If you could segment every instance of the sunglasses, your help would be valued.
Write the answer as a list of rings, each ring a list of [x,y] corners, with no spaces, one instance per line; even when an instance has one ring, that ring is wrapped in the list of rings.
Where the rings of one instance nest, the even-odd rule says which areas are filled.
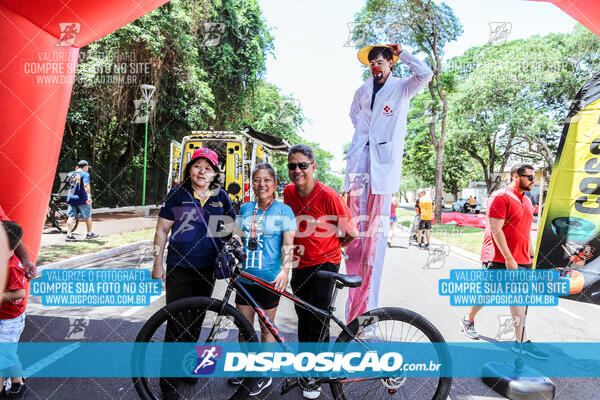
[[[535,179],[535,175],[519,175],[519,176],[528,178],[530,182],[531,181],[535,181],[536,177]]]
[[[305,170],[308,169],[309,166],[313,164],[314,163],[303,162],[299,162],[301,163],[288,163],[288,168],[290,171],[295,170],[298,166],[301,170]]]

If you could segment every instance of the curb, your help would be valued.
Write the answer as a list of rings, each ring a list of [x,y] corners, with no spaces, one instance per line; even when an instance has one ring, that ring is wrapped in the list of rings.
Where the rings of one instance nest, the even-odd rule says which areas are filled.
[[[77,267],[127,253],[137,250],[142,247],[153,245],[153,241],[149,240],[142,241],[124,245],[117,247],[99,251],[98,252],[86,254],[48,264],[38,265],[36,277],[41,277],[41,272],[45,269],[65,269]]]
[[[137,206],[123,206],[125,207],[112,208],[106,207],[94,209],[92,209],[92,215],[95,214],[104,214],[109,213],[124,212],[128,212],[135,211]],[[150,210],[156,209],[160,207],[156,205],[148,205],[144,207],[146,207]]]

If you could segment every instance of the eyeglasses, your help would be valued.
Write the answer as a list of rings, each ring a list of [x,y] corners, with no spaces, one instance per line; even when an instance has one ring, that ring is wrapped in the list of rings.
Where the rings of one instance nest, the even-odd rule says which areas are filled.
[[[519,176],[528,178],[530,182],[531,181],[535,181],[536,177],[535,179],[535,175],[519,175]]]
[[[309,166],[313,164],[311,161],[311,163],[305,162],[301,162],[299,163],[288,163],[288,168],[290,171],[294,170],[298,167],[302,170],[306,170]]]

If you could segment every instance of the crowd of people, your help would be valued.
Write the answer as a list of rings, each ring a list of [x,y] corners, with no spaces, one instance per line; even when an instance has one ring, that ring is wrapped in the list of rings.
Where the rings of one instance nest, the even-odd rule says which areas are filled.
[[[424,63],[396,44],[365,47],[359,51],[359,60],[370,67],[372,75],[356,92],[350,115],[356,130],[348,154],[347,176],[342,195],[315,179],[316,164],[313,149],[303,143],[289,148],[287,163],[290,182],[283,190],[283,201],[277,198],[278,180],[273,166],[267,163],[257,164],[251,172],[251,186],[256,200],[243,204],[237,214],[224,189],[217,153],[208,148],[197,148],[184,168],[180,184],[171,189],[160,208],[154,241],[154,263],[151,276],[165,283],[167,305],[183,298],[212,295],[216,280],[216,259],[226,237],[237,240],[247,256],[242,268],[248,273],[271,283],[280,292],[289,285],[296,297],[321,309],[327,308],[332,302],[334,281],[316,275],[318,271],[339,272],[343,247],[348,257],[345,263],[347,274],[360,275],[364,285],[350,289],[345,318],[349,322],[366,311],[377,307],[386,247],[391,247],[397,200],[392,194],[398,191],[408,103],[431,80],[431,70]],[[499,269],[531,268],[532,247],[529,236],[534,209],[524,192],[530,190],[535,178],[533,166],[519,163],[511,172],[511,181],[508,186],[490,195],[487,205],[488,217],[481,258],[484,268]],[[0,343],[17,343],[24,328],[27,280],[35,277],[36,269],[22,242],[23,231],[16,222],[10,221],[0,207],[0,217],[4,229],[0,229],[0,258],[9,268],[0,268]],[[72,234],[73,218],[81,215],[87,226],[86,240],[98,237],[91,229],[91,194],[88,163],[82,159],[75,170],[69,174],[69,218],[67,240],[75,240]],[[330,340],[329,326],[324,318],[296,306],[298,342],[322,342]],[[0,361],[0,374],[3,378],[2,398],[22,398],[26,388],[16,350]],[[243,277],[239,281],[272,321],[276,316],[280,296]],[[432,199],[421,189],[414,209],[420,216],[418,245],[427,248],[430,244],[430,232],[433,216]],[[511,311],[514,318],[518,341],[525,341],[524,351],[537,358],[548,357],[526,340],[523,307],[512,306]],[[181,379],[161,377],[160,386],[165,400],[178,400]],[[461,321],[461,329],[468,338],[478,339],[473,320],[482,307],[474,306]],[[316,399],[321,393],[320,383],[313,378],[300,378],[299,383],[305,398]],[[398,59],[404,61],[414,72],[413,76],[403,79],[391,76],[391,68]],[[238,294],[235,299],[236,308],[253,324],[256,313],[244,297]],[[178,341],[184,328],[169,320],[164,338],[166,342]],[[250,391],[252,397],[272,384],[270,376],[257,379]],[[265,326],[261,326],[261,342],[274,342],[275,338]],[[234,385],[241,384],[243,379],[232,378],[228,381]],[[356,176],[366,174],[370,177],[361,181]],[[204,316],[198,315],[199,327]]]
[[[334,288],[332,280],[315,275],[320,270],[338,272],[342,256],[342,248],[352,242],[358,235],[347,205],[336,191],[313,178],[316,167],[313,150],[307,144],[290,147],[287,166],[291,183],[284,188],[283,202],[276,199],[277,178],[274,168],[268,163],[257,164],[251,172],[251,184],[256,200],[242,205],[237,216],[225,191],[220,188],[218,158],[215,152],[206,148],[197,149],[186,166],[181,184],[172,189],[160,209],[155,238],[155,260],[152,276],[166,282],[166,303],[193,296],[211,296],[215,282],[215,263],[223,232],[228,233],[242,245],[247,257],[243,267],[249,273],[272,283],[277,290],[282,291],[290,284],[294,294],[300,299],[320,308],[329,307]],[[300,308],[296,308],[298,319],[298,341],[303,342],[329,341],[329,328],[322,318]],[[240,282],[272,321],[275,317],[280,296],[242,277]],[[160,381],[164,399],[178,399],[178,379],[164,378]],[[317,398],[320,394],[320,386],[313,379],[307,379],[301,384],[305,398]],[[237,309],[253,323],[255,317],[254,310],[238,292],[235,301]],[[253,397],[272,384],[271,377],[258,379],[249,392]],[[168,326],[165,341],[174,341],[181,333],[176,326]],[[261,341],[266,342],[276,341],[264,324],[261,328]],[[163,253],[168,240],[168,251],[165,270],[163,263]],[[327,233],[326,228],[333,222],[338,229]],[[221,224],[205,223],[214,218],[221,219]],[[231,378],[229,383],[240,384],[243,379]],[[217,226],[216,232],[208,232],[209,226]]]

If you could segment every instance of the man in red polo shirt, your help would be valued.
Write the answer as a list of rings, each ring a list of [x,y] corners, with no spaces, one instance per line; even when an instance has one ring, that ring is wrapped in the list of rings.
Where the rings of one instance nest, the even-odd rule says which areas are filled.
[[[523,194],[532,189],[535,179],[534,167],[528,164],[520,163],[511,168],[511,182],[507,187],[496,191],[490,196],[487,202],[487,212],[488,222],[485,230],[481,255],[481,260],[484,268],[491,269],[532,269],[533,247],[531,243],[530,232],[533,219],[533,207],[530,199]],[[525,306],[510,306],[510,310],[513,317],[517,342],[512,349],[518,351],[516,344],[524,340],[523,352],[539,359],[547,359],[548,355],[535,347],[527,340],[526,333],[523,327]],[[461,319],[461,327],[464,334],[471,339],[479,339],[479,335],[474,326],[474,317],[484,306],[472,306],[466,316]]]
[[[290,283],[295,295],[310,304],[323,309],[328,307],[332,298],[334,283],[331,279],[317,277],[315,273],[319,270],[338,272],[341,259],[341,248],[347,245],[358,236],[358,232],[351,218],[350,211],[339,194],[333,189],[314,179],[315,163],[312,147],[300,144],[291,147],[288,154],[288,162],[289,176],[292,182],[284,188],[284,203],[291,207],[296,217],[298,228],[294,241],[295,249],[294,259],[299,260],[299,264],[293,271]],[[303,309],[295,307],[298,318],[298,342],[312,342],[329,341],[329,328],[321,318]],[[313,379],[309,378],[300,383],[305,398],[314,399],[320,396],[320,385],[315,383]]]

